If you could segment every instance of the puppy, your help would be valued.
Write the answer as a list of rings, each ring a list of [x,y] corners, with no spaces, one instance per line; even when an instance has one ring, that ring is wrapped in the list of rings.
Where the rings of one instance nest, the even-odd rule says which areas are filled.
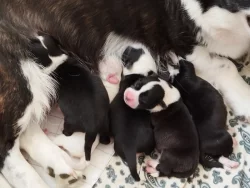
[[[137,172],[136,152],[150,154],[155,147],[154,136],[150,121],[150,113],[145,110],[135,110],[126,105],[124,101],[124,91],[133,84],[137,80],[144,77],[152,72],[156,72],[156,65],[150,54],[148,53],[147,49],[137,48],[130,46],[124,51],[122,59],[124,64],[123,77],[121,81],[119,91],[110,106],[110,119],[111,131],[114,138],[114,145],[115,153],[120,156],[123,160],[127,162],[129,168],[132,176],[136,181],[141,181]],[[129,96],[127,96],[126,100],[129,100]]]
[[[86,161],[90,162],[91,149],[92,145],[95,140],[98,133],[100,133],[101,137],[100,141],[103,143],[109,143],[109,137],[103,135],[109,133],[108,126],[109,126],[108,117],[109,102],[108,95],[102,82],[98,75],[92,75],[91,72],[84,67],[73,57],[66,58],[64,64],[61,60],[64,56],[64,52],[53,38],[46,35],[36,37],[40,40],[33,40],[30,46],[32,54],[37,58],[37,61],[45,71],[52,70],[55,63],[59,67],[55,70],[56,78],[59,84],[58,93],[58,102],[62,112],[63,112],[65,119],[63,132],[66,136],[70,136],[75,132],[86,132],[84,149]],[[52,65],[50,60],[54,60]]]
[[[98,133],[102,134],[101,135],[100,142],[105,143],[105,144],[109,143],[109,137],[104,136],[104,134],[108,134],[109,130],[108,126],[109,126],[108,114],[109,106],[109,100],[107,92],[100,78],[96,75],[92,75],[91,72],[82,67],[78,64],[73,64],[75,59],[70,59],[67,63],[62,65],[58,68],[56,72],[58,76],[59,86],[59,98],[58,102],[61,109],[65,117],[64,121],[64,128],[63,133],[67,136],[71,136],[75,132],[86,132],[85,141],[85,156],[87,161],[90,161],[91,149],[92,145],[95,140]]]
[[[182,101],[178,90],[171,85],[156,76],[150,76],[141,79],[136,82],[129,88],[125,92],[125,103],[133,109],[145,109],[151,111],[151,119],[154,130],[154,134],[156,142],[156,147],[159,152],[161,152],[159,163],[155,161],[148,161],[146,171],[157,176],[162,176],[184,178],[191,176],[195,171],[198,165],[199,159],[198,137],[196,129],[188,110]],[[126,99],[129,95],[129,100]]]
[[[187,106],[191,114],[197,128],[199,136],[200,150],[200,163],[204,166],[210,168],[216,167],[217,168],[224,168],[228,169],[237,167],[239,165],[238,163],[225,158],[229,156],[233,151],[233,140],[231,136],[227,131],[226,120],[227,122],[227,111],[222,97],[218,91],[210,84],[206,81],[196,76],[195,71],[193,64],[185,60],[181,59],[179,62],[180,69],[178,74],[175,76],[173,84],[180,92],[184,102]],[[178,64],[176,57],[172,57],[176,64]]]
[[[105,87],[108,93],[110,103],[111,103],[118,92],[119,90],[119,86],[121,78],[122,70],[122,64],[123,66],[121,59],[114,55],[111,55],[106,58],[102,60],[99,64],[99,68],[100,76]]]

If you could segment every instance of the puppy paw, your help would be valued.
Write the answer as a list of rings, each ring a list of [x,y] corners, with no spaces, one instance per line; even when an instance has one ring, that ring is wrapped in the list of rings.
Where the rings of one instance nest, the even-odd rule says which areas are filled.
[[[157,173],[157,170],[155,168],[147,166],[145,169],[146,172],[150,174],[155,173]]]
[[[83,181],[82,182],[83,178],[82,176],[84,176],[79,172],[75,172],[72,174],[61,174],[58,176],[56,176],[56,181],[57,187],[78,187]]]
[[[219,161],[222,165],[223,163],[224,169],[229,170],[236,168],[239,166],[239,163],[235,161],[233,161],[227,158],[222,156],[222,157],[219,158]]]
[[[150,160],[146,162],[147,166],[152,167],[156,169],[157,165],[159,164],[158,161],[152,160]]]

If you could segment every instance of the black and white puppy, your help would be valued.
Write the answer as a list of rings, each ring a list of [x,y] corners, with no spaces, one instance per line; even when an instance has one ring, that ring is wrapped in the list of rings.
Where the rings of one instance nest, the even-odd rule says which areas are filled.
[[[224,157],[228,157],[233,151],[233,140],[231,135],[227,131],[226,120],[227,122],[227,111],[222,97],[218,91],[210,84],[196,75],[195,70],[193,64],[183,59],[178,62],[177,63],[178,59],[172,53],[172,58],[175,62],[175,64],[179,64],[179,74],[175,76],[173,84],[180,92],[182,98],[189,110],[195,123],[196,127],[198,131],[200,147],[200,162],[203,166],[211,168],[215,167],[219,168],[223,168],[223,165],[227,169],[238,167],[238,162],[231,161]]]
[[[57,80],[59,83],[58,94],[58,102],[65,118],[63,133],[67,136],[71,136],[75,132],[86,132],[85,141],[85,146],[84,146],[86,161],[90,161],[91,151],[92,145],[95,140],[98,133],[102,134],[100,141],[107,143],[109,142],[109,137],[102,136],[104,134],[108,134],[109,130],[108,131],[109,122],[108,118],[109,100],[106,90],[101,80],[98,75],[92,75],[91,72],[84,67],[73,57],[69,57],[66,62],[62,64],[55,70]],[[46,68],[51,62],[51,58],[58,58],[59,55],[64,53],[60,47],[52,37],[44,35],[40,40],[33,40],[31,47],[32,54],[37,58],[37,62]],[[54,67],[49,66],[50,69]]]
[[[130,100],[129,101],[125,100],[125,101],[127,105],[134,109],[145,109],[151,111],[151,119],[154,129],[154,133],[156,144],[156,148],[161,154],[159,162],[153,161],[148,161],[146,171],[155,176],[163,176],[183,178],[191,176],[195,171],[198,165],[199,158],[198,135],[190,114],[187,108],[181,100],[180,94],[176,88],[156,76],[149,76],[139,80],[132,86],[125,91],[125,99],[129,96]]]
[[[149,52],[145,47],[139,49],[129,46],[124,52],[122,58],[124,65],[123,75],[118,93],[112,102],[110,108],[110,114],[111,128],[112,134],[114,138],[114,147],[116,154],[120,156],[123,160],[127,162],[129,168],[132,176],[136,181],[140,180],[137,170],[136,152],[150,154],[154,150],[155,146],[153,130],[151,126],[150,119],[150,113],[145,110],[135,110],[129,107],[124,101],[124,91],[133,84],[139,79],[144,77],[152,72],[156,72],[156,65]],[[125,100],[130,100],[128,95]]]

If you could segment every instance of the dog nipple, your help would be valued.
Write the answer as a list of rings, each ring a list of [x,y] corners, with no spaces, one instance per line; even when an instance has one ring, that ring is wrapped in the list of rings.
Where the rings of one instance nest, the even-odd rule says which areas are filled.
[[[107,81],[112,84],[118,84],[119,82],[119,80],[116,74],[109,74],[107,78]]]

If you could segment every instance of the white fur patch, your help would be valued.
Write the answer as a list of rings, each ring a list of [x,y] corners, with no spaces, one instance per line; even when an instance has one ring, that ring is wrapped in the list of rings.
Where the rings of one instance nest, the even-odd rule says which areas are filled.
[[[50,108],[50,101],[54,99],[55,99],[56,95],[56,81],[51,77],[42,71],[40,68],[33,60],[29,59],[30,60],[21,60],[21,68],[23,72],[23,74],[27,80],[29,85],[29,88],[31,92],[33,97],[31,102],[27,107],[24,113],[23,117],[18,120],[18,126],[22,126],[22,131],[26,129],[27,126],[32,124],[33,122],[38,123],[40,123],[44,118],[46,114],[46,113]]]
[[[58,66],[65,62],[68,58],[69,57],[65,54],[63,54],[59,56],[49,56],[49,58],[50,58],[52,62],[51,66],[44,68],[44,72],[47,74],[51,74]],[[42,45],[45,49],[48,49],[44,43],[44,37],[40,36],[37,36],[37,37],[40,41]]]
[[[135,74],[140,74],[144,75],[148,73],[150,71],[157,72],[156,63],[146,46],[140,43],[133,41],[129,39],[115,34],[116,33],[111,32],[107,38],[107,39],[103,48],[103,51],[104,59],[107,58],[112,55],[116,55],[117,57],[121,59],[122,57],[123,52],[125,51],[128,46],[138,49],[142,48],[146,54],[142,54],[142,55],[138,61],[136,62],[131,70],[124,69],[124,75]]]
[[[157,69],[155,60],[153,58],[150,53],[145,47],[141,47],[144,51],[145,53],[141,55],[137,62],[135,62],[132,66],[132,68],[128,69],[124,67],[124,69],[123,73],[125,76],[128,75],[134,74],[138,74],[142,75],[147,76],[149,71],[153,71],[153,72],[157,73]]]
[[[21,153],[20,151],[19,142],[19,138],[17,138],[14,147],[9,151],[9,155],[6,157],[2,171],[2,172],[4,176],[9,182],[13,187],[18,188],[49,188],[33,168],[25,159]],[[3,186],[1,183],[1,187]]]
[[[51,58],[52,63],[49,67],[45,67],[44,70],[44,71],[46,74],[50,74],[58,68],[58,66],[59,66],[65,62],[68,58],[68,56],[64,54],[61,54],[63,55],[52,57],[54,56],[49,56],[50,60]]]
[[[54,144],[43,132],[38,124],[31,124],[26,130],[20,137],[20,147],[26,151],[30,156],[33,159],[41,165],[46,171],[48,167],[49,167],[53,169],[55,174],[57,175],[62,174],[73,174],[73,168],[70,167],[66,162],[65,158],[64,158],[67,154]]]
[[[119,83],[117,84],[113,84],[108,82],[107,79],[110,74],[115,75],[119,80],[119,81],[121,80],[122,68],[122,63],[121,59],[114,55],[111,55],[107,57],[100,62],[99,65],[100,76],[105,87],[108,93],[110,102],[112,102],[114,98],[118,92],[119,88]]]
[[[206,49],[207,48],[197,46],[191,55],[187,56],[187,59],[194,64],[197,75],[209,82],[217,89],[222,93],[224,99],[229,106],[233,111],[235,115],[244,116],[248,119],[250,116],[250,89],[249,85],[245,82],[239,74],[234,64],[229,60],[225,58],[217,56],[211,56]]]
[[[163,100],[164,102],[167,106],[173,103],[178,101],[180,98],[180,94],[178,90],[174,87],[171,88],[167,82],[161,79],[159,80],[161,81],[153,81],[146,84],[147,85],[142,86],[140,90],[135,90],[132,88],[128,88],[125,92],[129,89],[133,90],[133,93],[135,93],[135,99],[137,103],[137,106],[134,107],[136,108],[139,104],[139,96],[140,94],[150,90],[156,85],[157,85],[161,86],[164,90],[165,94]],[[157,105],[152,109],[148,109],[149,111],[153,113],[158,112],[164,109],[159,105]]]
[[[228,56],[234,58],[238,58],[248,51],[250,45],[250,29],[246,19],[246,15],[250,13],[243,11],[236,13],[232,13],[222,8],[215,6],[210,8],[207,12],[203,13],[200,5],[198,1],[194,0],[181,0],[184,7],[187,11],[190,17],[196,24],[198,26],[203,30],[197,35],[199,41],[202,38],[207,45],[209,52],[216,53],[221,55]]]
[[[62,134],[57,136],[53,138],[51,138],[53,142],[54,143],[58,146],[63,148],[71,157],[72,158],[68,158],[66,155],[67,162],[71,167],[77,170],[83,170],[88,165],[86,160],[85,159],[84,144],[85,146],[85,133],[78,132],[74,132],[72,136],[68,136],[68,137]],[[94,143],[93,143],[91,152],[93,152],[99,143],[99,136],[98,134]]]

